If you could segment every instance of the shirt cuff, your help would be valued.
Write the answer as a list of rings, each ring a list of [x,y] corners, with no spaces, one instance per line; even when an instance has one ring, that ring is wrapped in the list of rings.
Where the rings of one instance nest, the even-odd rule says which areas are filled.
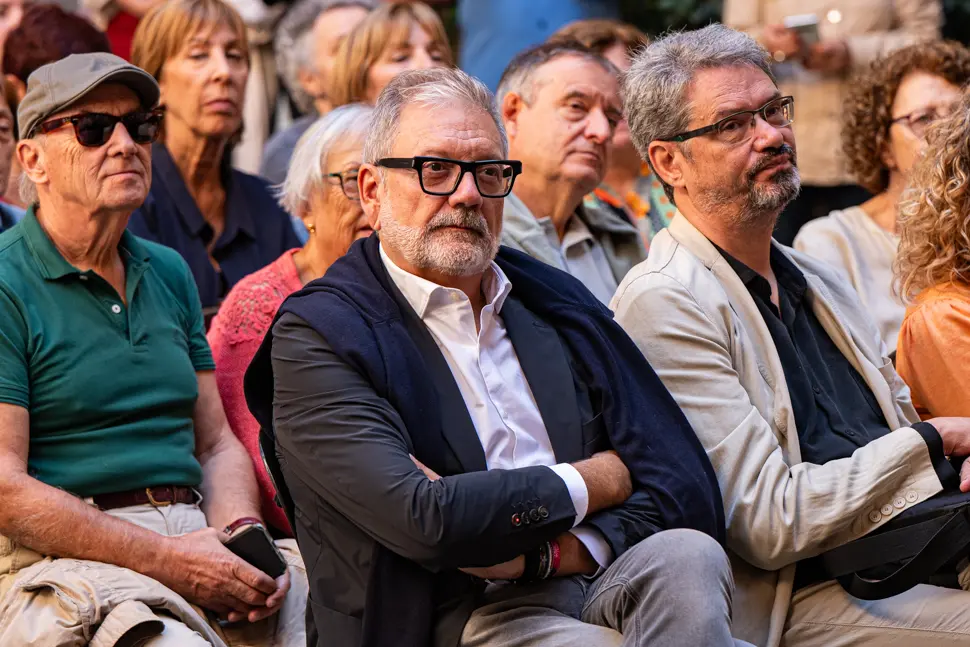
[[[614,557],[611,549],[605,538],[599,530],[590,526],[574,527],[570,532],[585,546],[593,558],[600,567],[596,574],[597,576],[612,564]]]
[[[942,439],[935,427],[927,422],[920,422],[911,426],[919,433],[928,447],[931,462],[943,488],[955,488],[959,486],[959,478],[956,471],[947,459],[944,452]]]
[[[574,506],[576,515],[573,526],[574,527],[580,524],[586,516],[588,509],[588,491],[585,482],[579,472],[572,465],[566,464],[557,464],[549,467],[564,481]]]

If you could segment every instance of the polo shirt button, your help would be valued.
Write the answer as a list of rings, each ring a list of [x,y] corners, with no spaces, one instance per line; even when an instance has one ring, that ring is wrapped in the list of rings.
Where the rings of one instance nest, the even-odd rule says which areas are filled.
[[[116,314],[120,314],[122,310],[120,306],[121,305],[115,304],[111,306],[111,308],[112,312]]]
[[[89,280],[88,279],[88,275],[84,274],[80,274],[79,276],[80,280],[85,281]]]
[[[880,510],[881,513],[886,516],[889,516],[893,514],[894,510],[893,506],[889,504],[885,504]]]
[[[906,504],[906,499],[901,496],[895,498],[893,502],[893,506],[898,509],[904,508]]]
[[[868,519],[873,523],[878,523],[883,518],[878,510],[871,510],[868,515]]]
[[[908,491],[905,496],[906,501],[912,503],[917,501],[919,497],[917,492],[913,491]]]

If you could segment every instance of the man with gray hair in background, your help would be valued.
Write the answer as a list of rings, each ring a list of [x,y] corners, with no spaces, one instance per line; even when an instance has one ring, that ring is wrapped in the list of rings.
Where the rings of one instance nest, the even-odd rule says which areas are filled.
[[[970,454],[970,418],[938,418],[921,423],[875,327],[850,285],[832,268],[771,240],[778,214],[800,191],[793,132],[794,102],[777,88],[767,52],[748,36],[717,24],[697,31],[671,34],[640,51],[625,79],[624,92],[632,138],[679,210],[667,229],[653,239],[649,259],[628,273],[612,302],[618,320],[641,349],[692,423],[719,476],[727,519],[727,543],[738,588],[735,634],[760,646],[970,645],[970,592],[923,584],[888,599],[866,601],[848,595],[816,557],[865,535],[946,488],[970,490],[970,461],[959,475],[946,459]]]
[[[526,170],[506,200],[502,243],[576,276],[602,303],[607,303],[625,274],[646,256],[645,246],[635,225],[614,211],[583,206],[583,198],[601,183],[607,170],[614,131],[623,116],[619,92],[618,70],[606,59],[575,41],[543,44],[518,54],[508,66],[500,81],[497,97],[509,141],[510,155],[522,161]]]
[[[280,21],[274,45],[277,64],[283,83],[296,106],[305,115],[294,121],[287,129],[273,135],[266,143],[259,174],[276,186],[285,180],[291,157],[299,139],[315,120],[332,109],[327,88],[337,50],[342,41],[353,29],[377,4],[377,0],[299,0]]]
[[[311,583],[308,635],[319,634],[319,645],[422,647],[734,646],[730,630],[732,580],[721,541],[723,513],[714,474],[695,435],[649,366],[603,305],[573,277],[519,252],[499,247],[504,201],[523,167],[509,158],[501,119],[484,84],[455,69],[405,71],[379,97],[359,176],[361,203],[378,235],[359,241],[318,280],[284,302],[246,377],[247,400],[265,435],[273,435]]]

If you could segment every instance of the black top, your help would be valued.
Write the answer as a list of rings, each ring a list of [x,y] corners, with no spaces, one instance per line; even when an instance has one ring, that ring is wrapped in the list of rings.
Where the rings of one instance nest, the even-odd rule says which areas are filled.
[[[778,284],[779,309],[771,301],[771,288],[767,279],[719,248],[721,255],[731,266],[748,289],[767,326],[781,361],[790,396],[803,462],[817,464],[848,457],[857,449],[891,432],[874,395],[864,380],[838,348],[820,323],[806,298],[807,282],[799,268],[782,252],[773,245],[770,254],[770,262]],[[942,484],[956,483],[956,472],[945,458],[942,440],[934,427],[927,422],[913,425],[927,444],[934,467]],[[824,579],[810,562],[799,563],[796,579],[796,588]]]
[[[171,155],[162,144],[154,144],[152,151],[153,182],[145,204],[130,217],[129,228],[136,235],[176,249],[189,265],[197,285],[203,307],[217,306],[232,286],[241,279],[274,261],[285,251],[300,246],[289,217],[276,201],[267,182],[261,179],[226,167],[223,175],[226,197],[224,230],[212,249],[212,255],[219,265],[218,271],[209,259],[208,245],[212,242],[213,232],[196,205]]]

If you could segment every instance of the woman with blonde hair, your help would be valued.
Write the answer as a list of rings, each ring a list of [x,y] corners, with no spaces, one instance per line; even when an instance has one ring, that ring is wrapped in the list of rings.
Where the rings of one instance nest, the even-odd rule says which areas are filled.
[[[133,40],[132,62],[155,77],[161,88],[161,106],[165,110],[164,133],[152,150],[153,181],[148,200],[131,217],[129,228],[135,234],[178,250],[191,268],[204,307],[215,308],[235,282],[274,261],[285,251],[300,245],[287,213],[277,204],[266,181],[230,168],[230,144],[241,136],[244,95],[249,73],[249,49],[246,28],[238,12],[221,0],[171,0],[154,8],[140,21]]]
[[[899,294],[910,302],[899,336],[896,369],[911,388],[914,402],[922,417],[970,415],[970,199],[970,97],[965,94],[961,105],[951,117],[931,129],[930,145],[915,172],[911,187],[901,205],[898,223],[901,237],[895,269]]]
[[[444,26],[434,9],[421,2],[395,2],[383,5],[369,14],[345,39],[337,53],[330,93],[333,106],[355,103],[374,104],[380,93],[393,77],[405,70],[454,66],[454,59]]]

